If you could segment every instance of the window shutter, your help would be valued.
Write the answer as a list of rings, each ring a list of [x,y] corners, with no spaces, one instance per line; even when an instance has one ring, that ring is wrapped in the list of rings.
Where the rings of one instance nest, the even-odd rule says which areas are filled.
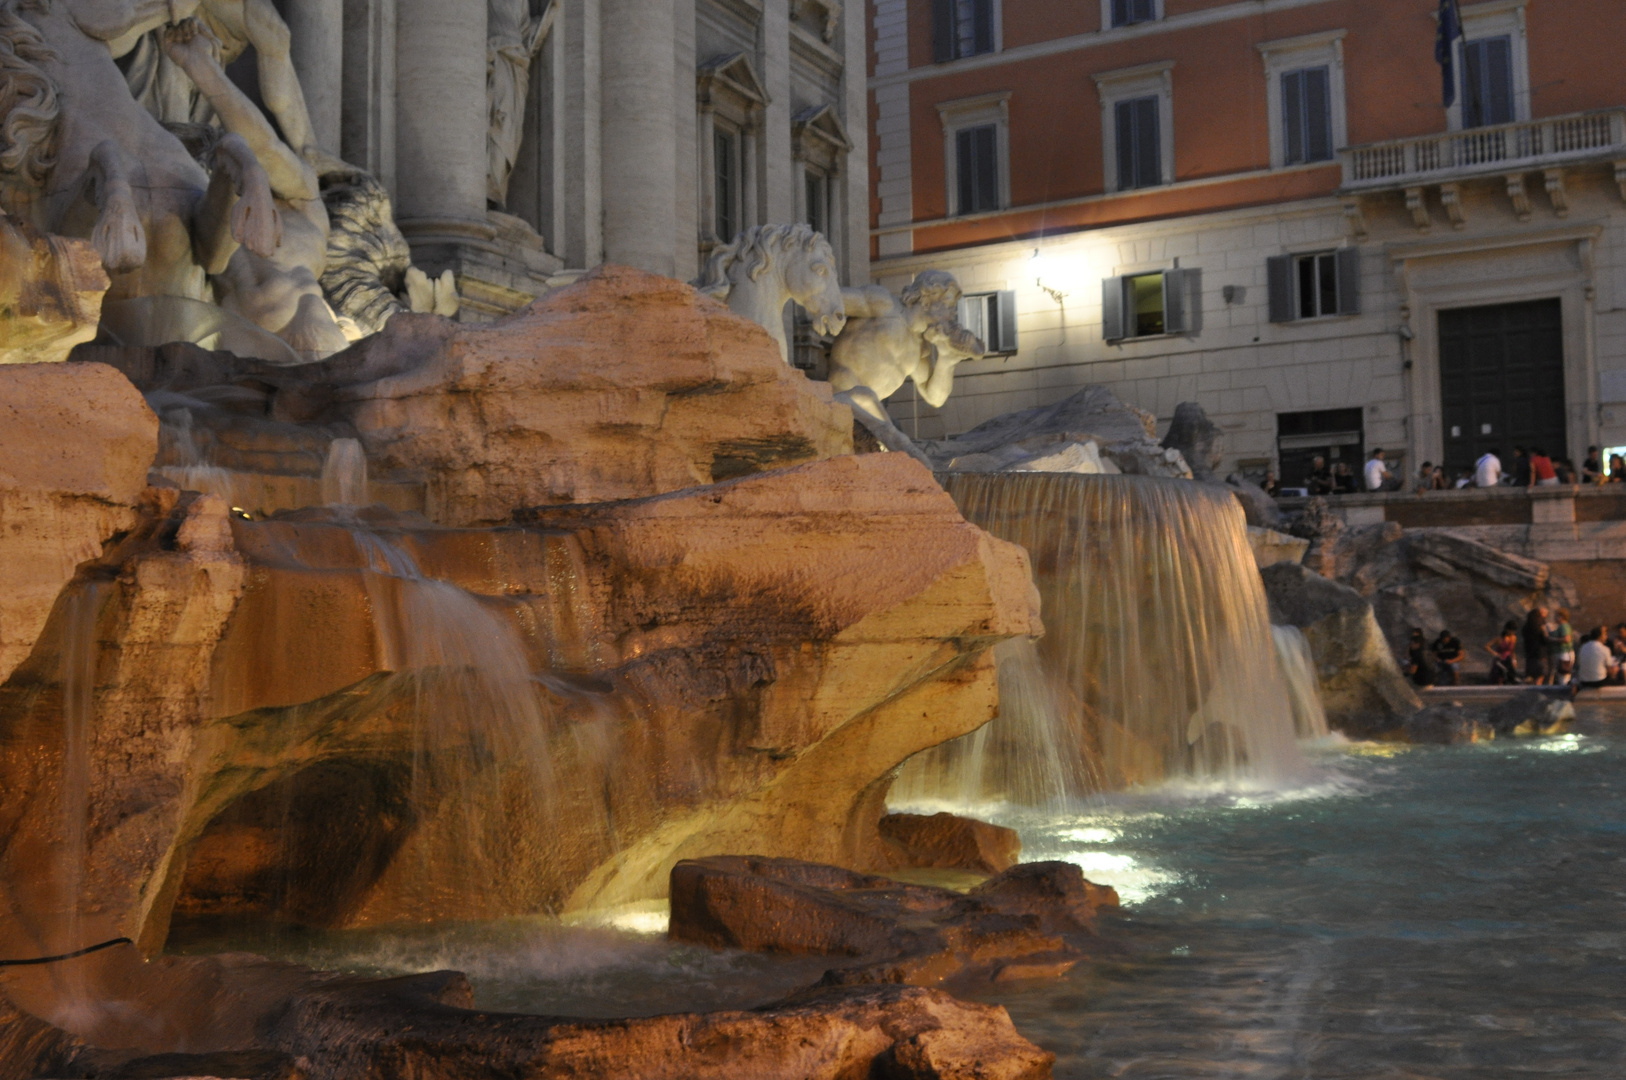
[[[1155,20],[1155,8],[1156,0],[1132,0],[1133,13],[1132,18],[1137,22]]]
[[[1135,102],[1136,120],[1136,187],[1159,185],[1163,180],[1160,157],[1159,100],[1154,97],[1140,99]]]
[[[1183,334],[1189,332],[1190,328],[1188,297],[1188,285],[1189,271],[1174,269],[1163,273],[1164,332],[1170,334]]]
[[[1336,253],[1338,300],[1338,314],[1343,315],[1360,313],[1360,252],[1358,248],[1340,248]]]
[[[955,59],[955,16],[954,8],[955,0],[932,0],[932,15],[933,61],[937,64]]]
[[[1282,74],[1281,80],[1284,134],[1284,163],[1289,165],[1302,163],[1304,159],[1304,118],[1303,71],[1293,71]]]
[[[991,350],[1003,353],[1015,353],[1018,348],[1016,306],[1016,293],[1011,290],[1003,290],[993,294],[992,312],[995,317],[995,341],[984,341]]]
[[[1000,204],[997,156],[997,130],[995,125],[985,125],[975,129],[977,190],[975,210],[982,211],[998,209]]]
[[[1483,65],[1485,74],[1485,124],[1493,125],[1513,122],[1514,117],[1512,79],[1511,41],[1506,36],[1484,41]]]
[[[963,129],[956,132],[956,204],[953,209],[954,214],[965,214],[973,212],[975,201],[975,158],[972,129]]]
[[[1115,118],[1117,190],[1129,190],[1135,187],[1135,147],[1134,102],[1122,100],[1115,105]]]
[[[1122,339],[1126,336],[1125,321],[1125,279],[1121,277],[1112,277],[1103,280],[1103,302],[1102,315],[1104,340],[1113,341]]]
[[[1304,161],[1310,162],[1331,160],[1333,153],[1331,129],[1329,73],[1327,68],[1322,67],[1307,70],[1303,73],[1304,85],[1303,103],[1305,122]]]
[[[972,0],[973,6],[972,16],[973,20],[973,53],[978,54],[994,51],[994,30],[993,19],[994,9],[993,0]]]
[[[1269,298],[1269,321],[1276,323],[1294,322],[1295,315],[1293,299],[1293,260],[1291,256],[1271,256],[1267,260],[1267,274]]]
[[[961,325],[986,341],[983,323],[983,314],[985,305],[982,297],[978,296],[963,297],[958,303],[957,317]]]

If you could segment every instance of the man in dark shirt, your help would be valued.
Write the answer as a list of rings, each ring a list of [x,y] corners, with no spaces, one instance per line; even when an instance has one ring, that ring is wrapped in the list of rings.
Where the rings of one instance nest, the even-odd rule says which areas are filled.
[[[1514,452],[1513,485],[1517,487],[1529,487],[1531,483],[1531,470],[1529,457],[1524,447],[1515,445]]]
[[[1323,457],[1318,455],[1313,458],[1312,469],[1307,479],[1307,488],[1310,495],[1314,496],[1331,494],[1333,490],[1333,483],[1332,476]]]

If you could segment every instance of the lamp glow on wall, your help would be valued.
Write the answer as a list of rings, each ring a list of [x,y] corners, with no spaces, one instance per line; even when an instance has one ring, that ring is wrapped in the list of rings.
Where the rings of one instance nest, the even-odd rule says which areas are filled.
[[[1069,268],[1061,257],[1053,253],[1047,253],[1036,247],[1029,261],[1029,268],[1034,277],[1036,286],[1060,306],[1064,306],[1064,299],[1070,294],[1068,288],[1070,275]]]

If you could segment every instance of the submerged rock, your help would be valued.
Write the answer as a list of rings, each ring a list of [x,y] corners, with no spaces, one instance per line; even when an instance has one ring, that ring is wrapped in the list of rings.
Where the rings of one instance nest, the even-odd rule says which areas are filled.
[[[1096,910],[1118,904],[1115,892],[1086,882],[1076,865],[1038,862],[1014,867],[964,894],[796,860],[735,855],[680,862],[671,871],[671,939],[718,947],[848,957],[857,961],[830,970],[824,981],[841,984],[892,982],[932,985],[948,980],[1009,979],[1060,974],[1078,962],[1093,936]]]
[[[895,866],[901,868],[960,869],[995,874],[1016,865],[1022,843],[1015,830],[947,813],[925,814],[891,813],[880,819],[879,830],[886,848],[895,853]]]
[[[1547,691],[1531,688],[1521,692],[1490,710],[1485,720],[1499,736],[1549,735],[1562,733],[1573,723],[1575,716],[1573,703],[1561,691]]]
[[[1431,705],[1405,719],[1401,731],[1405,741],[1418,744],[1455,744],[1487,741],[1496,737],[1496,731],[1477,710],[1466,708],[1457,703]]]

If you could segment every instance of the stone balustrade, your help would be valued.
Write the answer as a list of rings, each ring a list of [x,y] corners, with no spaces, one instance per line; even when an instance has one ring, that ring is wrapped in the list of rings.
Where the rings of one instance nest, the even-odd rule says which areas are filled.
[[[1569,114],[1557,117],[1353,146],[1340,151],[1344,191],[1351,192],[1430,183],[1576,163],[1626,154],[1626,110],[1616,109]]]

